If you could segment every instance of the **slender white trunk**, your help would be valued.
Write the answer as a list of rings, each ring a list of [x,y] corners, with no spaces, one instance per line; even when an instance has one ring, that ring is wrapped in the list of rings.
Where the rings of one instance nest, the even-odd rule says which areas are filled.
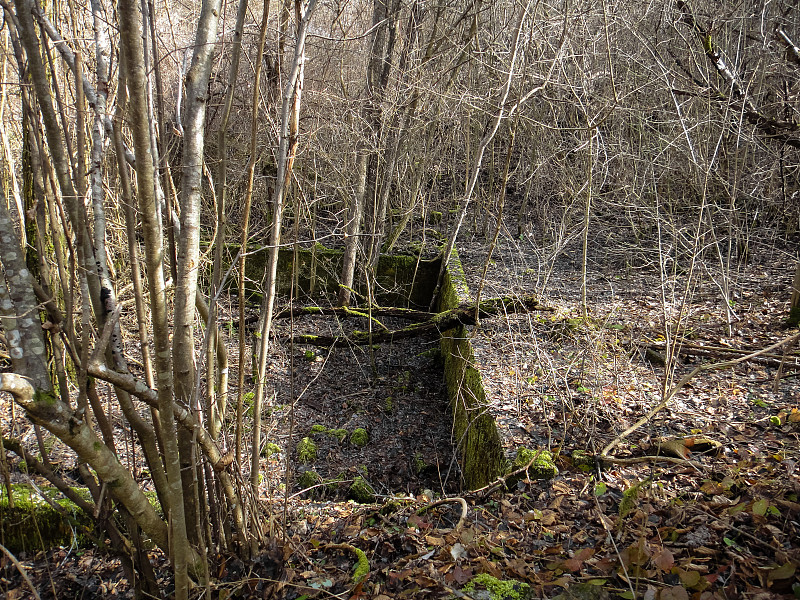
[[[260,332],[260,342],[258,352],[257,382],[254,400],[254,419],[251,476],[251,484],[257,489],[260,471],[260,455],[261,411],[265,390],[265,373],[276,291],[276,279],[279,247],[281,239],[281,228],[285,194],[290,182],[293,157],[290,151],[292,142],[296,143],[291,134],[292,125],[296,128],[302,87],[302,77],[305,58],[305,42],[308,30],[308,24],[317,0],[308,0],[297,28],[296,43],[293,62],[284,91],[282,105],[280,137],[279,141],[277,178],[273,201],[273,218],[269,260],[267,268],[266,293],[262,309],[264,316]]]

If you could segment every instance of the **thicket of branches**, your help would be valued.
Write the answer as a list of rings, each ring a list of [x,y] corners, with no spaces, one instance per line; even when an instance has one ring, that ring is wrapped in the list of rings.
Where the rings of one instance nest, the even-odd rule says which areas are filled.
[[[798,220],[798,77],[800,66],[800,16],[793,2],[720,4],[711,2],[556,1],[488,2],[473,0],[282,1],[184,4],[98,0],[49,4],[28,0],[2,0],[2,179],[0,209],[0,307],[7,366],[0,383],[35,425],[37,436],[55,435],[76,453],[93,502],[72,493],[45,455],[21,457],[76,501],[111,541],[146,592],[157,592],[140,540],[148,537],[172,558],[178,596],[187,597],[190,579],[207,580],[209,556],[219,551],[255,556],[280,536],[263,481],[261,415],[274,306],[278,246],[295,241],[339,246],[346,250],[338,303],[353,303],[352,290],[369,277],[378,255],[413,240],[441,244],[432,227],[445,233],[447,253],[467,227],[492,242],[501,212],[513,236],[547,265],[572,244],[584,246],[583,264],[594,239],[616,252],[613,259],[662,269],[653,256],[679,258],[704,252],[726,269],[765,240],[752,232],[793,233]],[[244,322],[244,252],[230,255],[230,242],[271,246],[253,362],[243,329],[236,340],[217,326],[224,277],[238,281],[239,321]],[[135,472],[112,421],[120,414],[133,434],[149,473]],[[163,510],[157,514],[142,492],[152,485]],[[243,398],[253,392],[255,418],[244,418]],[[5,448],[25,453],[8,432],[3,432]],[[116,301],[131,289],[135,302]]]

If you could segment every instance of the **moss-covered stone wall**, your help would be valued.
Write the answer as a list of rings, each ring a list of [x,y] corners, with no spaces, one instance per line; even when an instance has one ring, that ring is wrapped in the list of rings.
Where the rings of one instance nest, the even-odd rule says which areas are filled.
[[[439,269],[440,260],[419,260],[415,255],[395,255],[381,255],[377,266],[375,295],[379,304],[385,306],[407,307],[428,310]],[[288,294],[292,284],[292,275],[296,271],[299,290],[310,299],[334,298],[338,291],[342,261],[342,251],[317,244],[310,248],[298,249],[296,270],[292,268],[296,253],[291,248],[281,249],[279,253],[277,279],[278,294]],[[265,248],[247,255],[246,266],[246,290],[253,300],[259,298],[269,256],[269,250]],[[238,254],[238,245],[228,245],[228,265]],[[356,292],[364,294],[363,285],[358,285]],[[234,285],[232,276],[229,284]]]
[[[465,326],[460,326],[442,333],[441,346],[445,367],[445,377],[454,420],[454,434],[465,484],[470,489],[476,489],[488,484],[502,474],[505,464],[504,453],[495,421],[487,409],[487,400],[480,373],[474,366],[474,354]],[[446,270],[441,289],[438,310],[443,311],[473,300],[468,287],[457,251],[454,249]]]
[[[50,499],[64,509],[63,514],[42,499],[34,489],[27,485],[14,484],[11,489],[14,496],[14,507],[10,509],[5,487],[0,495],[0,542],[12,552],[28,551],[33,552],[61,545],[70,546],[75,540],[80,544],[86,543],[85,528],[89,523],[88,518],[71,502],[63,498],[58,491],[51,488],[42,488],[43,493],[47,494]]]

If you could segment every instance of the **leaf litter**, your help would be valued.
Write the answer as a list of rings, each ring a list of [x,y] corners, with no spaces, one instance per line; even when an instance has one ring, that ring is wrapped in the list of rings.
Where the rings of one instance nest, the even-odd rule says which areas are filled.
[[[483,322],[472,338],[483,379],[510,455],[521,447],[550,449],[557,457],[560,475],[549,481],[522,480],[485,497],[460,491],[467,508],[465,519],[459,501],[436,503],[444,495],[459,495],[458,490],[437,488],[434,481],[419,481],[402,489],[386,473],[389,463],[376,460],[379,497],[371,505],[299,494],[288,503],[281,573],[266,586],[222,583],[213,591],[232,597],[313,598],[486,598],[472,583],[479,574],[521,584],[514,589],[533,598],[761,599],[796,597],[800,588],[800,476],[800,391],[795,372],[797,348],[788,349],[780,379],[775,362],[750,360],[728,370],[703,372],[682,387],[664,409],[618,444],[607,461],[590,460],[660,401],[664,388],[664,313],[683,320],[677,337],[709,352],[677,352],[673,382],[702,362],[728,360],[724,350],[762,349],[792,333],[782,327],[788,299],[775,290],[790,290],[791,264],[751,264],[738,276],[737,318],[730,323],[711,278],[699,280],[686,307],[664,305],[652,277],[639,274],[591,273],[589,286],[590,316],[583,319],[579,309],[579,275],[562,268],[545,300],[555,311]],[[21,558],[43,597],[130,597],[130,587],[121,577],[120,566],[97,550],[56,549]],[[385,389],[358,395],[359,387],[350,385],[308,396],[311,411],[328,401],[353,407],[359,424],[372,425],[389,391],[413,384],[396,379]],[[502,247],[484,293],[530,293],[538,283],[520,262],[505,270]],[[7,598],[31,597],[10,562],[0,558],[0,581]],[[482,250],[465,245],[460,254],[467,264],[480,264]],[[324,453],[336,453],[336,436],[321,436]],[[324,422],[326,429],[348,429],[343,422]],[[285,507],[275,499],[274,513]]]

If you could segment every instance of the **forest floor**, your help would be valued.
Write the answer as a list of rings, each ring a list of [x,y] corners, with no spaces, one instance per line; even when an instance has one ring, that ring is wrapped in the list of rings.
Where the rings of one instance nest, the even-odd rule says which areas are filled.
[[[283,514],[283,497],[290,496],[277,578],[252,567],[221,561],[215,597],[387,599],[398,598],[531,598],[760,599],[800,597],[800,360],[796,345],[787,344],[740,362],[700,371],[684,381],[698,366],[728,362],[768,348],[798,331],[784,328],[793,266],[791,256],[773,250],[727,272],[701,264],[674,277],[623,265],[617,269],[590,263],[587,291],[588,316],[581,311],[581,278],[575,253],[542,262],[525,243],[506,235],[490,261],[483,297],[537,293],[551,310],[484,321],[473,333],[477,360],[509,453],[520,447],[550,449],[561,472],[551,480],[525,479],[492,493],[459,492],[450,471],[449,428],[428,340],[378,351],[374,369],[368,349],[328,352],[312,347],[295,349],[295,394],[303,390],[291,430],[286,386],[274,388],[272,436],[281,448],[268,459],[280,473],[289,457],[298,474],[313,468],[322,481],[338,478],[338,483],[298,495],[297,479],[273,499],[274,514]],[[129,597],[130,589],[117,563],[97,550],[61,548],[20,557],[42,598]],[[461,242],[460,253],[474,293],[486,258],[485,242]],[[0,589],[10,598],[32,598],[13,563],[0,557]],[[376,501],[364,504],[344,500],[357,476],[367,481]],[[300,466],[295,446],[304,436],[316,441],[318,462]],[[626,436],[621,435],[662,400],[665,384],[674,394],[664,408]],[[369,443],[361,447],[350,437],[359,427],[369,431]],[[285,372],[291,356],[285,352],[271,366]],[[604,461],[585,460],[615,442]]]

